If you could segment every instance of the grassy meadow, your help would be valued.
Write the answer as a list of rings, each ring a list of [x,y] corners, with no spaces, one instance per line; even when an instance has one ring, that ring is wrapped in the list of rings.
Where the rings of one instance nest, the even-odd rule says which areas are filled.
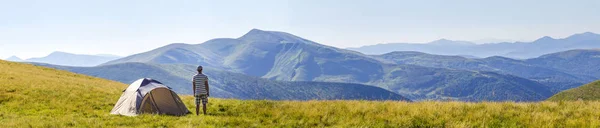
[[[596,101],[600,100],[600,81],[594,81],[596,82],[589,83],[576,88],[574,88],[567,90],[561,92],[547,99],[550,101],[574,101],[578,100],[591,101]]]
[[[109,112],[127,85],[121,83],[63,71],[26,64],[0,61],[0,127],[600,127],[600,102],[594,101],[562,101],[527,103],[501,102],[485,102],[477,103],[432,101],[418,102],[376,101],[282,101],[225,99],[211,98],[209,105],[209,114],[197,116],[193,114],[185,116],[145,115],[134,117],[130,117],[110,115]],[[181,96],[188,108],[193,111],[193,98],[189,96]]]

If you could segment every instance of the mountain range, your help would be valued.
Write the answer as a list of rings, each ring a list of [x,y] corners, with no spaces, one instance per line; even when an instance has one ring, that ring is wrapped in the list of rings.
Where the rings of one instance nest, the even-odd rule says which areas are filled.
[[[588,49],[590,50],[572,50],[545,55],[541,57],[523,60],[518,60],[504,57],[496,56],[484,58],[467,58],[459,56],[434,55],[420,52],[393,52],[381,55],[372,55],[383,61],[387,61],[399,64],[409,64],[429,67],[444,68],[479,71],[489,71],[513,75],[529,79],[549,86],[554,92],[558,92],[564,90],[579,86],[585,83],[600,79],[600,69],[594,64],[600,64],[600,50]]]
[[[353,50],[367,54],[374,55],[378,55],[396,51],[415,51],[440,55],[465,55],[474,56],[482,58],[494,56],[501,56],[511,58],[524,59],[538,57],[542,55],[575,49],[581,49],[600,48],[600,35],[590,32],[584,32],[586,33],[575,34],[562,39],[557,39],[546,36],[531,42],[501,42],[495,43],[477,44],[466,41],[456,41],[444,39],[439,40],[423,44],[415,43],[392,43],[372,45],[355,48],[348,48],[349,50]]]
[[[351,83],[371,85],[383,88],[402,95],[414,100],[423,100],[432,99],[436,100],[445,99],[469,101],[502,101],[506,100],[519,101],[536,101],[545,99],[553,94],[550,87],[538,82],[508,74],[504,74],[487,71],[477,71],[431,67],[408,64],[402,64],[384,61],[379,58],[363,54],[359,52],[327,46],[285,32],[267,31],[255,29],[238,38],[223,38],[215,39],[199,44],[172,44],[146,52],[133,55],[105,63],[104,66],[127,63],[176,64],[202,65],[210,68],[278,81],[305,81]],[[437,43],[441,45],[448,42],[441,41]]]
[[[108,79],[126,83],[130,83],[139,78],[148,77],[157,79],[169,85],[178,93],[189,94],[189,77],[195,74],[195,66],[200,65],[204,66],[214,88],[211,92],[216,97],[246,99],[292,99],[296,100],[319,99],[333,99],[404,100],[409,99],[417,101],[426,100],[494,101],[541,101],[561,91],[573,88],[600,78],[600,68],[596,66],[600,61],[600,50],[590,49],[570,49],[527,59],[514,59],[500,56],[478,57],[471,54],[447,55],[437,55],[414,51],[396,51],[378,55],[368,55],[360,52],[323,45],[288,33],[254,29],[238,38],[217,38],[198,44],[185,44],[181,43],[171,44],[149,51],[106,62],[98,66],[90,67],[68,66],[61,64],[43,62],[34,64]],[[474,46],[497,45],[503,44],[514,48],[514,44],[535,46],[549,41],[556,45],[568,46],[560,42],[573,42],[572,46],[579,46],[586,43],[592,45],[596,36],[592,32],[574,35],[564,39],[543,38],[531,43],[519,43],[475,44],[465,41],[440,40],[427,44],[450,51]],[[520,55],[540,54],[544,53],[534,49]]]
[[[26,59],[24,60],[15,56],[12,56],[4,60],[6,60],[16,62],[31,62],[44,63],[58,65],[69,66],[90,67],[99,65],[106,62],[120,58],[122,58],[119,56],[106,54],[92,55],[75,54],[57,51],[43,57]]]
[[[342,83],[312,82],[273,81],[241,74],[228,72],[210,68],[204,68],[205,73],[209,78],[211,96],[222,98],[251,99],[288,100],[309,100],[313,99],[330,100],[398,100],[411,101],[402,96],[384,89],[376,87],[358,84]],[[34,64],[42,66],[65,70],[77,73],[118,81],[124,83],[131,83],[140,78],[152,78],[162,82],[170,87],[179,94],[192,94],[190,83],[191,76],[196,74],[195,65],[179,64],[157,64],[135,63],[125,63],[93,67],[73,67],[34,63]]]

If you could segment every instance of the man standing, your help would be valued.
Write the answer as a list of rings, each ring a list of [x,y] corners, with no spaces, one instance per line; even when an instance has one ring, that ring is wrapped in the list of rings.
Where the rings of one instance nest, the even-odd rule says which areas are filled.
[[[199,115],[199,105],[200,101],[202,101],[203,107],[203,112],[206,116],[206,105],[208,102],[209,90],[208,77],[202,73],[203,66],[198,66],[197,71],[199,72],[193,78],[193,87],[195,99],[196,107],[196,114]]]

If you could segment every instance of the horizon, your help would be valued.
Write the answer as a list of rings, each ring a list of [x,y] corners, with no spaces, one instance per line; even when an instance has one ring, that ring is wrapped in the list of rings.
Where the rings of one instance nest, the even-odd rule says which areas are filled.
[[[384,44],[405,43],[420,44],[424,44],[431,43],[435,41],[443,40],[458,41],[464,41],[472,43],[477,45],[482,44],[506,43],[529,43],[542,38],[549,37],[553,39],[562,39],[578,34],[590,33],[597,34],[599,34],[595,32],[591,32],[587,31],[589,32],[583,32],[575,33],[568,35],[560,37],[544,36],[528,41],[501,41],[493,42],[479,43],[475,41],[459,40],[457,40],[442,38],[425,42],[391,42],[374,44],[364,45],[356,47],[340,47],[332,46],[334,47],[342,49],[355,48],[367,46],[377,45]],[[145,52],[147,51],[141,51],[141,52],[124,55],[121,55],[109,53],[90,53],[92,54],[84,53],[75,53],[66,51],[62,51],[56,50],[57,51],[52,51],[46,54],[40,55],[41,56],[23,57],[16,55],[1,56],[0,60],[2,60],[7,59],[12,57],[16,57],[23,60],[35,58],[40,58],[45,57],[53,53],[61,53],[59,52],[66,53],[80,55],[89,55],[100,56],[104,55],[113,56],[125,57],[136,54]],[[213,39],[210,39],[200,43],[192,43],[180,42],[168,43],[162,46],[161,46],[154,48],[148,50],[150,50],[165,46],[171,44],[179,43],[188,44],[200,44]],[[251,29],[247,31],[249,32],[254,29],[257,29],[263,31],[271,31],[282,32],[284,31],[268,30],[261,29],[255,28]],[[224,38],[239,38],[237,37],[221,37]],[[322,44],[324,43],[317,42],[316,43]],[[243,34],[238,37],[245,35]],[[290,33],[291,34],[295,35],[296,34]],[[217,38],[212,38],[215,39]]]
[[[3,59],[14,56],[24,59],[35,57],[42,57],[56,51],[78,54],[109,54],[125,56],[143,52],[173,43],[199,44],[214,38],[238,38],[255,27],[262,30],[287,32],[322,44],[340,48],[346,48],[389,43],[424,43],[442,39],[474,42],[479,43],[493,41],[514,41],[529,42],[545,36],[556,38],[564,38],[574,34],[586,32],[600,33],[600,16],[593,13],[600,11],[595,5],[600,5],[600,1],[589,0],[567,1],[481,1],[470,0],[456,1],[433,0],[429,1],[370,1],[366,2],[356,1],[278,1],[274,0],[254,1],[171,1],[167,2],[151,1],[101,1],[87,2],[63,0],[59,1],[34,1],[11,1],[1,5],[0,16],[8,20],[0,21],[0,48],[0,58]]]

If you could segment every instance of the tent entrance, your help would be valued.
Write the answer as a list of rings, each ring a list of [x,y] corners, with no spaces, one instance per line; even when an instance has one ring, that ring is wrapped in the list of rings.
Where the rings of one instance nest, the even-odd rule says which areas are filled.
[[[170,90],[166,88],[157,88],[147,93],[143,100],[142,99],[142,104],[140,108],[140,113],[162,114],[178,115],[182,115],[187,114],[187,108],[181,107],[185,105],[181,105],[179,104],[183,104],[179,98]]]

